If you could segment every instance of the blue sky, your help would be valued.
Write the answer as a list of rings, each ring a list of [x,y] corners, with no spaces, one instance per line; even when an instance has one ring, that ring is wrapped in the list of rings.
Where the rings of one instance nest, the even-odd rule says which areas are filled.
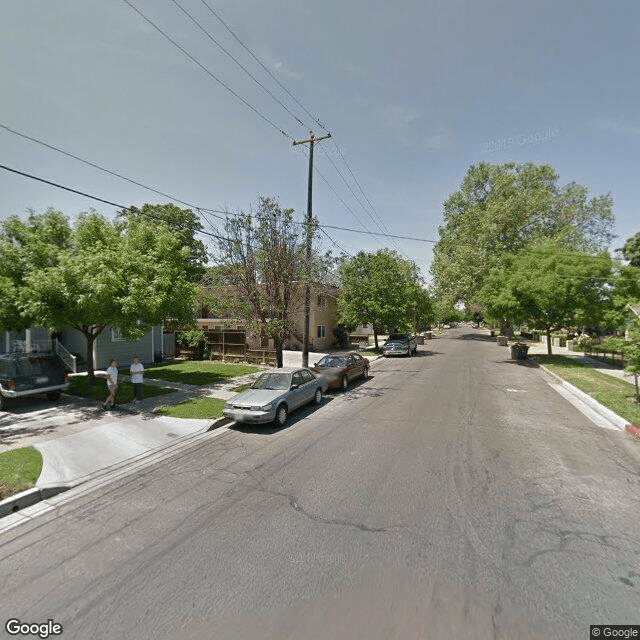
[[[316,145],[316,173],[314,179],[314,212],[322,224],[434,240],[442,220],[442,202],[458,187],[469,166],[481,161],[550,163],[560,175],[559,184],[575,181],[588,187],[591,195],[613,193],[617,247],[639,230],[640,102],[640,10],[635,2],[457,0],[353,1],[205,0],[303,106],[333,134],[333,140]],[[176,48],[122,0],[6,0],[0,4],[0,123],[197,206],[234,212],[255,206],[259,196],[275,196],[304,216],[307,198],[307,156],[290,141],[325,132],[251,57],[200,0],[133,0],[129,1],[261,115],[243,103]],[[0,129],[0,164],[127,206],[168,200]],[[111,217],[115,208],[0,170],[0,218],[53,206],[72,216],[91,207]],[[325,229],[320,248],[354,252],[388,246],[417,262],[426,276],[433,244]],[[180,9],[176,1],[302,121],[302,125],[228,58]],[[220,222],[210,215],[203,221],[207,229]]]

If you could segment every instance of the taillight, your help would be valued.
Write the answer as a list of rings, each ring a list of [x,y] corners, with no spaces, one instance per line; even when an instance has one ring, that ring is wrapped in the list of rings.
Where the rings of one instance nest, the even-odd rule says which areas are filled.
[[[16,382],[13,380],[8,380],[6,385],[8,390],[12,391],[15,390],[16,386]]]

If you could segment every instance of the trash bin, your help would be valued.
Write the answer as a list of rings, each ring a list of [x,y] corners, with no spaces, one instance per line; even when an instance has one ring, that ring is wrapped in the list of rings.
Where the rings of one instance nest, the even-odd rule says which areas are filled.
[[[511,345],[511,359],[523,360],[528,358],[528,351],[529,345],[521,343],[515,343]]]
[[[417,344],[419,345],[423,345],[424,343],[425,337],[421,335],[419,336],[417,336]]]
[[[497,342],[499,346],[508,346],[508,337],[506,336],[498,336],[497,338]]]
[[[430,331],[425,331],[424,334],[425,339],[429,340],[432,339],[432,332]]]

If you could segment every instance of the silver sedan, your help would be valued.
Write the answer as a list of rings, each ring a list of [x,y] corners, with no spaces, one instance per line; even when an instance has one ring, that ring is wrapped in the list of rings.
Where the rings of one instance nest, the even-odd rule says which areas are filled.
[[[249,389],[229,399],[225,405],[223,415],[237,422],[252,423],[263,423],[274,422],[278,426],[284,425],[290,412],[308,403],[312,402],[317,405],[321,404],[324,392],[328,389],[328,382],[323,378],[317,376],[307,368],[284,367],[265,372],[253,383]]]

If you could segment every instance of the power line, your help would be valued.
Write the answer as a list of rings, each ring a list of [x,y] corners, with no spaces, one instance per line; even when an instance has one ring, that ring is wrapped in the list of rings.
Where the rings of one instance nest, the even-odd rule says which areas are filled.
[[[234,32],[222,18],[205,0],[200,0],[211,13],[212,13],[234,38],[252,57],[264,70],[296,103],[310,118],[324,130],[328,133],[328,130],[317,117],[313,116],[303,104],[292,94],[264,64],[256,55]]]
[[[306,126],[304,122],[297,116],[276,96],[266,87],[221,44],[210,34],[208,30],[203,27],[198,20],[181,5],[175,0],[171,0],[201,31],[244,71],[247,75],[271,97],[293,118],[302,126]]]
[[[289,134],[279,127],[271,120],[248,102],[221,80],[165,32],[137,8],[128,0],[123,0],[123,2],[136,12],[139,16],[149,24],[193,62],[212,78],[266,122],[280,133],[290,139],[294,139]]]

